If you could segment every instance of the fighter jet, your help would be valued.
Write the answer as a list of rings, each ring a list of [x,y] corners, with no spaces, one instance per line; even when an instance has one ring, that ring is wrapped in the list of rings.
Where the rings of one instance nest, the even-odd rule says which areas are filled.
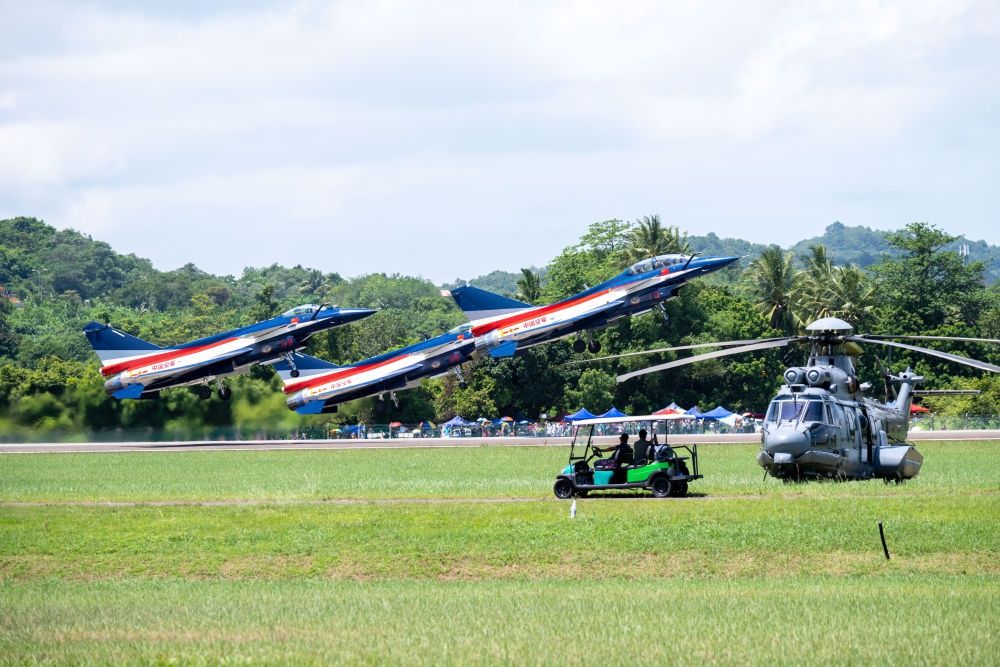
[[[691,279],[716,271],[736,261],[738,257],[698,257],[682,255],[660,255],[636,263],[615,277],[561,301],[543,306],[534,306],[470,286],[450,290],[451,295],[470,321],[470,331],[476,339],[476,348],[495,357],[509,357],[528,347],[587,331],[587,344],[581,336],[574,343],[574,350],[581,353],[585,349],[597,353],[601,344],[590,336],[590,331],[602,328],[623,317],[645,313],[677,295],[680,288]]]
[[[381,413],[387,407],[383,396],[388,393],[395,408],[401,407],[396,392],[417,386],[422,379],[446,374],[451,370],[462,380],[459,365],[468,359],[476,350],[474,338],[466,331],[455,330],[427,340],[342,367],[308,355],[295,353],[287,360],[281,360],[273,366],[283,381],[288,407],[301,414],[318,414],[336,412],[338,404],[374,395],[380,397],[375,409]]]
[[[281,359],[290,359],[309,337],[321,331],[367,317],[377,311],[369,309],[352,309],[306,304],[291,309],[279,316],[247,326],[168,348],[164,348],[97,322],[91,322],[84,327],[85,335],[102,362],[101,374],[106,377],[105,390],[117,399],[145,399],[158,397],[161,389],[193,385],[197,394],[205,400],[211,396],[210,381],[246,372],[255,364],[271,364]],[[232,391],[219,380],[218,393],[219,399],[228,400]],[[293,367],[290,373],[297,374]]]

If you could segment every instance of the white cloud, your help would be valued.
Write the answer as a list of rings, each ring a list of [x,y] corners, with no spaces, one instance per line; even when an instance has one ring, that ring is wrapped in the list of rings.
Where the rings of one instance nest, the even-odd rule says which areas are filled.
[[[168,267],[193,261],[212,271],[236,271],[245,263],[308,263],[349,274],[379,270],[421,273],[439,280],[546,261],[594,220],[656,212],[690,230],[781,241],[792,228],[810,236],[834,219],[890,227],[941,214],[998,243],[991,219],[1000,195],[982,185],[984,172],[997,172],[997,11],[991,2],[680,3],[453,3],[384,1],[216,6],[208,13],[196,4],[123,11],[111,7],[17,5],[5,10],[19,30],[0,49],[0,215],[35,214],[58,226],[74,226]],[[510,251],[483,255],[493,243]]]

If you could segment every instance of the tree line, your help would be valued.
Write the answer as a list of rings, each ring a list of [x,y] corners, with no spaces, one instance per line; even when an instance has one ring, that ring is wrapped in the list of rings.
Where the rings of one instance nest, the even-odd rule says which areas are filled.
[[[264,367],[232,381],[232,401],[200,400],[186,389],[169,390],[157,401],[117,401],[105,395],[97,360],[81,331],[86,321],[99,320],[161,345],[172,345],[264,319],[302,302],[378,308],[378,315],[311,338],[309,353],[343,365],[430,337],[463,322],[462,314],[429,280],[378,273],[352,278],[299,266],[248,268],[238,277],[209,275],[190,264],[174,271],[157,271],[148,260],[115,252],[108,245],[71,230],[57,230],[34,218],[0,220],[0,318],[0,434],[12,437],[61,432],[72,433],[124,430],[166,435],[210,429],[272,432],[373,420],[371,399],[347,404],[336,415],[303,417],[287,410],[276,374]],[[819,317],[836,316],[853,323],[859,333],[897,333],[1000,338],[1000,290],[985,283],[985,263],[964,259],[953,249],[955,238],[927,223],[914,223],[884,236],[890,248],[868,267],[833,264],[828,248],[817,244],[798,254],[772,246],[718,273],[693,281],[661,309],[623,320],[595,334],[604,355],[718,340],[736,340],[792,334]],[[779,386],[784,366],[803,362],[804,351],[767,352],[712,361],[616,384],[616,374],[673,358],[672,353],[585,364],[571,363],[592,357],[563,341],[539,346],[511,359],[473,361],[466,370],[467,387],[462,390],[451,376],[432,380],[402,395],[402,410],[389,416],[404,422],[506,415],[534,419],[586,408],[603,411],[611,406],[637,413],[659,409],[671,401],[708,408],[721,404],[734,410],[760,412]],[[508,285],[508,295],[535,304],[559,300],[614,276],[634,262],[656,254],[687,253],[717,254],[718,237],[691,237],[652,214],[636,221],[610,220],[593,223],[546,266],[512,275],[488,274],[495,285]],[[896,352],[883,360],[868,351],[859,360],[862,378],[879,384],[879,364],[912,365],[935,388],[980,388],[978,397],[927,400],[939,413],[1000,413],[1000,382],[947,362]],[[937,344],[940,349],[1000,363],[1000,346]]]

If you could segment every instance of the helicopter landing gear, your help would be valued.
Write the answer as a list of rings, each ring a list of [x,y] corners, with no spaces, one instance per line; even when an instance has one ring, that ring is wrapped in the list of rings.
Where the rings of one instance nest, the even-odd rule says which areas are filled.
[[[584,352],[586,348],[586,344],[582,337],[578,337],[572,344],[573,351],[576,353],[580,353]]]
[[[225,401],[230,400],[232,396],[232,392],[230,388],[224,384],[220,383],[217,389],[217,395],[220,400]]]
[[[291,367],[290,376],[296,378],[300,376],[300,372],[297,368],[294,362],[294,358],[292,353],[287,353],[282,356],[288,363]]]

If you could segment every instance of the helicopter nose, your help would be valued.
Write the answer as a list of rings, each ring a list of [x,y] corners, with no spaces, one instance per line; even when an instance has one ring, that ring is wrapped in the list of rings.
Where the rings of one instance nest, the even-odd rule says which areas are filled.
[[[784,429],[770,432],[765,438],[764,449],[776,462],[780,459],[791,459],[800,456],[810,448],[810,440],[807,432],[789,429]]]

